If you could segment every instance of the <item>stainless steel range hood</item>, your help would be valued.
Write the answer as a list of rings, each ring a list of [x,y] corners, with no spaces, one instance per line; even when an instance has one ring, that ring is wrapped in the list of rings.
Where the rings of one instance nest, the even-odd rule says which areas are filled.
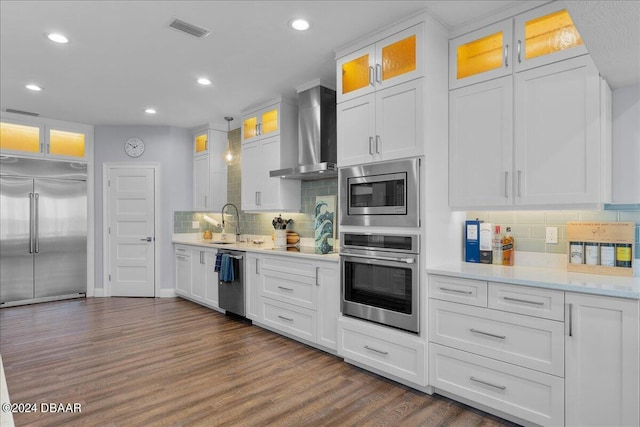
[[[270,171],[270,176],[289,179],[306,180],[313,180],[337,177],[336,161],[337,157],[336,116],[336,95],[335,91],[322,86],[318,85],[298,92],[298,166],[279,170]]]

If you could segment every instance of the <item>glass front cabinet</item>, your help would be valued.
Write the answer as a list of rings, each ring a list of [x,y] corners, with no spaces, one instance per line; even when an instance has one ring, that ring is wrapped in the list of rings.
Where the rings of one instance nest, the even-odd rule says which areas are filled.
[[[560,5],[553,3],[469,33],[451,40],[449,48],[450,71],[449,86],[453,89],[484,81],[547,64],[585,54],[587,50],[568,12]]]
[[[43,119],[32,120],[3,116],[0,121],[0,152],[4,154],[21,156],[57,158],[83,161],[88,159],[88,152],[93,136],[93,126]]]

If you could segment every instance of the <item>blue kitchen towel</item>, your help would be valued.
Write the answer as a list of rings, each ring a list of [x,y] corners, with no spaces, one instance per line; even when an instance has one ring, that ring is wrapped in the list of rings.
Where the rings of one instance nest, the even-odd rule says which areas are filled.
[[[234,281],[234,275],[233,262],[231,257],[227,254],[223,254],[222,256],[220,272],[220,280],[226,282],[230,282]]]
[[[222,253],[217,253],[215,262],[214,271],[215,272],[220,272],[221,265]]]

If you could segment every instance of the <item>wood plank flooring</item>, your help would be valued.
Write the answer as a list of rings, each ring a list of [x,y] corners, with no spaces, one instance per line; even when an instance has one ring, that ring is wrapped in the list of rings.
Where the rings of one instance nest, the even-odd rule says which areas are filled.
[[[437,395],[429,396],[344,363],[339,358],[181,299],[119,298],[90,298],[0,309],[0,345],[10,397],[13,403],[35,403],[39,410],[42,403],[80,403],[82,412],[13,414],[16,426],[315,426],[509,426],[513,424]]]

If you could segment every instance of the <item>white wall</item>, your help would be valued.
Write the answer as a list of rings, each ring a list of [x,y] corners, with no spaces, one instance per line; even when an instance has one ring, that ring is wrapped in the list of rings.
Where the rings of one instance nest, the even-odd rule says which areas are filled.
[[[173,232],[173,212],[177,210],[192,210],[192,175],[191,130],[164,126],[96,126],[94,135],[95,147],[95,228],[96,232],[95,247],[95,289],[103,288],[103,187],[102,176],[103,164],[111,162],[150,163],[160,163],[160,175],[159,189],[161,197],[160,227],[161,233],[161,243],[157,249],[158,257],[156,261],[160,263],[160,288],[171,290],[174,286],[174,259],[171,239]],[[140,137],[145,143],[145,153],[137,159],[129,158],[124,151],[124,141],[133,136]]]
[[[640,203],[640,84],[617,89],[612,92],[612,139],[613,151],[612,155],[613,183],[612,202],[617,203]]]

